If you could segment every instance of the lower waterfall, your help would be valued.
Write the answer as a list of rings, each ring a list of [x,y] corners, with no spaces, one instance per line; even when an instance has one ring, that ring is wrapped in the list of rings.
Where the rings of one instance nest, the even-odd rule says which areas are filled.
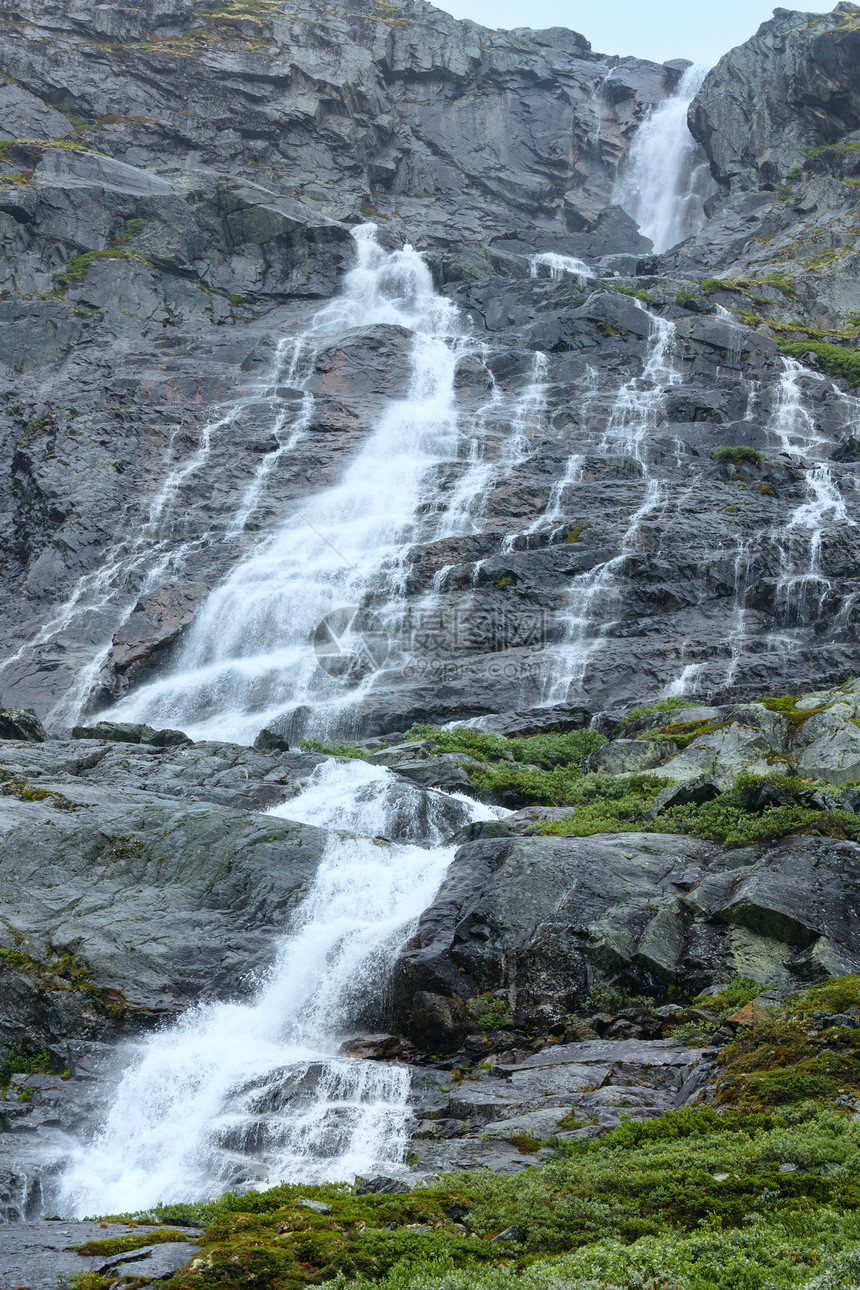
[[[115,1057],[122,1072],[101,1127],[89,1141],[69,1148],[54,1203],[66,1214],[145,1209],[157,1203],[213,1197],[228,1188],[260,1187],[286,1181],[342,1180],[370,1170],[397,1170],[405,1152],[409,1115],[410,1069],[406,1065],[354,1059],[340,1054],[340,1045],[353,1034],[368,998],[379,996],[396,953],[435,894],[455,850],[440,843],[453,824],[497,814],[472,802],[398,785],[389,771],[357,761],[331,761],[317,767],[303,793],[273,812],[291,819],[332,828],[324,856],[311,888],[277,946],[272,967],[249,999],[201,1005],[190,1010],[176,1025],[120,1048]],[[423,842],[386,843],[386,831],[408,836],[420,831]],[[430,815],[420,808],[430,797]]]

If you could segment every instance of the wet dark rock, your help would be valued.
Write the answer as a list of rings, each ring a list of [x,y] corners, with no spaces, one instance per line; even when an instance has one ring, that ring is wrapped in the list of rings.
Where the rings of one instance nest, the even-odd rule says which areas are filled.
[[[170,1276],[188,1264],[199,1252],[199,1248],[182,1228],[175,1228],[179,1236],[177,1243],[153,1244],[119,1256],[85,1256],[75,1252],[69,1247],[141,1233],[141,1227],[114,1223],[45,1220],[14,1222],[4,1228],[2,1252],[0,1256],[0,1276],[11,1286],[26,1286],[28,1290],[56,1290],[58,1282],[68,1284],[76,1275],[109,1273],[114,1277],[126,1276],[138,1279],[135,1283],[144,1286]],[[160,1233],[166,1229],[160,1226],[156,1230]]]
[[[411,1190],[410,1183],[401,1178],[394,1178],[382,1175],[376,1175],[366,1178],[360,1176],[355,1179],[355,1190],[357,1195],[386,1194],[405,1194]]]
[[[115,679],[111,692],[117,696],[133,684],[146,680],[168,656],[169,649],[176,644],[193,619],[197,609],[208,594],[208,589],[203,583],[188,587],[168,587],[147,595],[138,601],[131,615],[114,637],[110,654],[110,663]]]
[[[414,1054],[414,1045],[401,1036],[395,1035],[379,1034],[375,1035],[364,1035],[345,1041],[340,1048],[344,1055],[359,1059],[374,1060],[409,1060]]]
[[[706,776],[699,776],[677,785],[670,786],[659,793],[650,812],[653,819],[663,811],[676,806],[699,805],[712,800],[720,795],[722,791],[718,783]]]
[[[526,837],[479,840],[461,846],[446,880],[397,964],[394,989],[404,1024],[422,1046],[430,1029],[435,1043],[452,1042],[461,1031],[463,1001],[482,991],[501,992],[515,1010],[534,1004],[555,1004],[567,1011],[583,1003],[597,974],[659,998],[673,982],[694,993],[744,970],[762,979],[803,981],[853,971],[860,954],[851,913],[860,880],[860,845],[821,838],[793,837],[774,846],[725,851],[717,845],[678,835],[625,834],[588,837]],[[691,884],[685,877],[692,869],[699,874]]]
[[[470,790],[473,785],[467,769],[470,765],[479,767],[483,764],[463,754],[443,754],[438,757],[400,761],[395,768],[397,774],[423,787],[457,791]]]
[[[72,737],[76,739],[91,739],[122,743],[147,744],[153,747],[167,747],[191,742],[184,732],[167,728],[158,730],[144,724],[128,723],[116,723],[101,721],[92,726],[75,726],[72,731]]]
[[[592,715],[586,708],[563,705],[550,705],[541,708],[486,716],[475,722],[478,728],[510,738],[553,732],[565,733],[571,730],[588,728]]]
[[[0,739],[23,740],[39,743],[46,741],[47,736],[41,722],[35,712],[31,709],[0,709]]]

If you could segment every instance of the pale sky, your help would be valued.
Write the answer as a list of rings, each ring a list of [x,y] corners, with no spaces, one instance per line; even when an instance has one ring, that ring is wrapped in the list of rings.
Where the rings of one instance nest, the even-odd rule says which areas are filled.
[[[459,18],[468,18],[492,28],[564,26],[583,33],[597,53],[631,55],[660,62],[677,57],[711,65],[731,48],[747,40],[774,11],[774,0],[720,0],[712,4],[696,0],[587,0],[431,0],[435,5]],[[809,12],[830,12],[837,0],[829,4],[781,5]]]

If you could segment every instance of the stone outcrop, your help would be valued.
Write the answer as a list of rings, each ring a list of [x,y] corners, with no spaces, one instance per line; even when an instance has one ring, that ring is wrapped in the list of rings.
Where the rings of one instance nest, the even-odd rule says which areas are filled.
[[[666,256],[662,264],[740,284],[741,289],[722,298],[723,303],[753,318],[832,329],[837,342],[860,305],[857,287],[858,262],[855,247],[860,106],[856,70],[860,49],[860,9],[852,3],[839,3],[830,15],[778,9],[749,41],[726,54],[708,74],[689,111],[690,129],[705,149],[723,195],[710,203],[711,218],[699,236]],[[785,290],[768,290],[767,281],[775,277]],[[806,333],[801,327],[795,333],[800,341]]]
[[[243,974],[264,967],[270,960],[272,935],[286,926],[291,911],[307,890],[322,853],[324,836],[316,829],[201,801],[179,802],[157,792],[133,789],[117,777],[62,773],[46,766],[36,780],[24,780],[25,766],[7,753],[4,760],[0,886],[6,956],[0,963],[6,1001],[4,1027],[32,1031],[35,1042],[58,1035],[96,1034],[129,1011],[131,1022],[168,1015],[205,995],[229,993]],[[96,746],[79,760],[96,764],[103,749]]]
[[[412,1140],[412,1164],[418,1170],[429,1174],[454,1168],[490,1168],[499,1173],[513,1173],[553,1158],[557,1145],[599,1137],[626,1119],[648,1119],[695,1101],[713,1070],[714,1049],[692,1049],[665,1040],[611,1039],[548,1045],[535,1053],[476,1065],[465,1082],[435,1070],[414,1072],[413,1091],[418,1121]]]
[[[630,833],[589,837],[528,837],[471,841],[460,848],[443,886],[402,956],[395,976],[403,1023],[428,1042],[459,1044],[469,1022],[457,1008],[436,1012],[435,1033],[427,1031],[424,995],[416,1010],[414,999],[419,991],[454,1002],[488,992],[507,1001],[515,1017],[539,1006],[563,1016],[587,998],[594,982],[608,975],[635,992],[665,997],[668,986],[698,991],[738,975],[784,984],[855,972],[860,964],[860,946],[851,918],[860,882],[860,845],[799,836],[773,846],[730,850],[694,838]]]
[[[778,187],[803,160],[805,149],[835,145],[860,127],[860,89],[855,72],[860,51],[860,7],[851,3],[838,3],[830,15],[780,9],[749,41],[726,54],[708,75],[688,114],[692,132],[707,150],[715,179],[735,193],[763,186]]]

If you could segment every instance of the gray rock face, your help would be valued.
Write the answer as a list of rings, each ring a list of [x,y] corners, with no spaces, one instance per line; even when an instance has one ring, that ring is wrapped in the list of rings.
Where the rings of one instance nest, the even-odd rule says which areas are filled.
[[[860,36],[856,21],[860,11],[855,4],[843,3],[824,16],[779,8],[752,39],[725,55],[707,76],[690,112],[690,129],[708,152],[716,179],[737,191],[780,182],[802,159],[801,148],[832,144],[860,126],[860,90],[856,75]]]
[[[561,1143],[599,1136],[618,1126],[622,1118],[649,1119],[697,1099],[713,1067],[714,1050],[690,1049],[665,1041],[611,1040],[554,1045],[518,1061],[497,1061],[489,1071],[478,1069],[459,1085],[441,1072],[415,1070],[413,1088],[418,1119],[411,1146],[411,1158],[416,1169],[428,1172],[454,1168],[490,1168],[497,1172],[512,1173],[553,1158],[553,1146],[537,1147],[541,1139]]]
[[[145,1285],[171,1275],[188,1264],[200,1250],[186,1232],[176,1228],[177,1242],[145,1246],[120,1258],[107,1256],[87,1256],[75,1253],[68,1247],[119,1237],[140,1234],[140,1228],[115,1223],[40,1221],[36,1222],[17,1222],[5,1228],[3,1234],[3,1249],[0,1255],[0,1274],[9,1285],[26,1285],[27,1290],[55,1290],[58,1284],[68,1284],[74,1277],[83,1273],[120,1275],[141,1278],[139,1284]]]
[[[689,127],[705,149],[724,196],[711,202],[711,218],[698,236],[664,256],[661,267],[750,282],[753,299],[731,291],[720,300],[730,308],[781,323],[802,321],[809,327],[841,328],[860,304],[853,230],[856,221],[856,178],[860,164],[855,148],[860,112],[856,70],[860,41],[856,5],[840,2],[830,14],[808,14],[779,8],[749,41],[726,54],[710,72],[689,111]],[[789,287],[786,294],[765,285],[776,280]]]
[[[425,251],[437,281],[488,346],[486,361],[464,360],[454,384],[466,440],[482,435],[479,456],[500,466],[473,504],[473,532],[444,537],[418,523],[404,563],[406,599],[420,613],[430,594],[445,598],[440,646],[406,677],[388,672],[355,711],[351,736],[405,731],[411,723],[529,711],[539,704],[602,707],[683,685],[713,698],[784,690],[778,638],[791,639],[793,686],[808,689],[857,671],[854,527],[826,523],[813,583],[809,529],[794,520],[823,464],[854,518],[854,406],[815,371],[800,372],[793,389],[815,428],[815,458],[779,429],[788,400],[775,344],[714,308],[820,323],[858,314],[851,148],[836,162],[810,158],[795,201],[752,190],[767,180],[763,161],[731,175],[718,147],[758,157],[741,121],[749,91],[781,140],[847,139],[853,116],[851,12],[843,9],[807,28],[782,13],[709,76],[693,116],[729,126],[697,129],[726,188],[702,234],[658,259],[610,194],[618,163],[643,115],[676,87],[681,67],[595,55],[575,32],[489,32],[413,0],[383,19],[370,1],[240,18],[187,6],[52,14],[22,0],[8,11],[1,60],[11,143],[0,165],[0,350],[10,395],[0,410],[0,452],[10,466],[0,487],[2,682],[5,703],[32,707],[58,731],[80,720],[82,676],[89,716],[169,669],[209,591],[310,492],[338,480],[385,407],[408,390],[410,333],[382,324],[319,340],[301,388],[279,341],[305,330],[317,304],[336,293],[355,254],[350,227],[370,218],[389,248],[408,241]],[[522,461],[506,462],[512,412],[540,353],[548,362],[544,407],[532,416]],[[539,250],[584,258],[603,279],[553,278],[528,260]],[[713,450],[740,443],[763,452],[760,464],[713,461]],[[699,278],[755,276],[756,286],[702,295]],[[280,747],[298,742],[301,720],[266,716]],[[655,316],[674,328],[664,367],[654,367]],[[637,443],[626,440],[632,392],[646,395]],[[498,423],[480,419],[492,383],[507,401]],[[472,450],[465,440],[444,481],[455,485]],[[793,296],[766,278],[798,266]],[[309,394],[315,399],[309,424],[286,451]],[[813,238],[823,263],[806,273],[806,242]],[[259,479],[257,503],[236,522]],[[652,317],[630,297],[644,290]]]
[[[731,850],[691,838],[630,833],[589,837],[525,837],[471,841],[460,848],[446,880],[397,965],[395,986],[402,1020],[426,1041],[444,1042],[463,1034],[457,1002],[484,991],[506,999],[513,1011],[548,1005],[568,1012],[588,997],[592,982],[608,973],[635,990],[659,994],[675,982],[694,992],[738,974],[783,984],[854,971],[860,947],[852,913],[860,888],[860,845],[819,838],[793,837],[775,846]],[[439,998],[430,1035],[427,1008],[422,991]],[[439,1007],[445,999],[450,1001],[447,1015]]]
[[[5,977],[19,951],[38,964],[32,971],[51,976],[64,956],[85,959],[87,980],[98,991],[107,990],[136,1014],[168,1014],[207,994],[225,995],[239,988],[243,977],[270,962],[273,935],[287,928],[290,913],[307,890],[322,853],[324,836],[314,828],[203,803],[178,803],[157,795],[42,775],[34,792],[38,800],[26,800],[29,791],[14,784],[2,799],[0,851],[0,902],[4,910],[4,942],[13,955],[0,966]],[[27,890],[29,899],[21,905],[20,891]]]

